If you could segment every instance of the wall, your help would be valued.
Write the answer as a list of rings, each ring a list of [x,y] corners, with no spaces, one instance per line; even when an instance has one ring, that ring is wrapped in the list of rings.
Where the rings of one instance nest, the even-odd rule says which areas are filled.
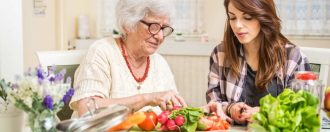
[[[223,34],[225,22],[226,20],[225,9],[223,6],[223,1],[225,0],[205,0],[204,7],[204,13],[203,11],[205,22],[205,27],[210,39],[216,41],[221,41],[223,37]]]
[[[47,2],[46,7],[47,5],[46,13],[44,16],[40,16],[34,15],[33,8],[33,0],[21,0],[23,5],[22,7],[23,11],[23,28],[24,56],[24,69],[26,69],[30,67],[34,67],[38,65],[38,61],[36,55],[36,51],[51,50],[57,50],[57,45],[56,45],[58,40],[56,38],[57,33],[56,26],[56,18],[57,20],[56,14],[57,10],[56,9],[56,1],[54,0],[46,0]]]
[[[22,1],[14,1],[10,0],[8,1],[0,1],[0,14],[1,18],[0,25],[1,32],[0,33],[0,78],[4,78],[8,81],[13,81],[15,76],[15,75],[19,75],[23,73],[23,38],[22,15]]]
[[[64,28],[64,33],[65,35],[63,41],[59,44],[62,50],[63,49],[67,49],[69,41],[77,38],[78,34],[78,23],[77,19],[79,15],[87,15],[89,18],[89,22],[91,38],[96,38],[97,22],[97,10],[98,12],[97,4],[99,0],[62,0],[64,1],[64,5],[62,5],[61,9],[64,10],[64,17],[63,15],[65,27]]]
[[[326,48],[330,48],[330,38],[328,37],[304,37],[306,38],[302,37],[292,37],[288,36],[288,39],[293,43],[299,46],[309,47]]]

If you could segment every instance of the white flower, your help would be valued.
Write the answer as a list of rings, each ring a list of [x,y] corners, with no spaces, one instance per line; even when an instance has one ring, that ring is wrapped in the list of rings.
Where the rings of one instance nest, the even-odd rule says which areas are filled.
[[[47,131],[51,129],[52,128],[54,123],[52,117],[47,117],[44,121],[44,127]]]
[[[32,104],[33,102],[31,97],[25,97],[27,98],[23,100],[24,104],[25,104],[29,107],[32,108]]]

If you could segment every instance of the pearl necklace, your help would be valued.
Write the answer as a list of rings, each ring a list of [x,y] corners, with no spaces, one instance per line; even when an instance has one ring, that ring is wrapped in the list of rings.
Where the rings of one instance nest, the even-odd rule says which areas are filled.
[[[147,59],[147,63],[145,71],[142,77],[139,77],[139,78],[135,76],[133,72],[130,64],[128,60],[128,56],[125,51],[123,44],[121,44],[122,54],[125,60],[126,64],[127,65],[129,70],[131,74],[135,80],[137,83],[138,81],[139,86],[138,84],[137,89],[140,90],[141,88],[141,86],[140,86],[143,81],[145,81],[146,77],[147,78],[149,70],[150,64],[150,59],[148,55]]]

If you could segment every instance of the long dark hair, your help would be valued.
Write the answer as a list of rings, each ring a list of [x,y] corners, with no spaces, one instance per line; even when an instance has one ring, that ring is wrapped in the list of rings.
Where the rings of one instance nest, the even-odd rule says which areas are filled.
[[[286,55],[285,44],[290,43],[288,39],[281,34],[281,21],[276,13],[275,5],[273,0],[225,0],[224,5],[226,9],[227,17],[226,27],[224,35],[224,42],[225,62],[232,67],[231,73],[234,77],[238,78],[240,72],[238,71],[243,67],[240,67],[239,63],[239,48],[241,44],[235,36],[233,31],[230,26],[229,22],[228,7],[229,3],[231,3],[239,10],[250,15],[255,19],[256,19],[260,22],[261,28],[258,37],[260,41],[259,60],[259,65],[255,81],[256,86],[260,88],[265,88],[272,80],[274,76],[279,69],[285,69],[286,61]]]

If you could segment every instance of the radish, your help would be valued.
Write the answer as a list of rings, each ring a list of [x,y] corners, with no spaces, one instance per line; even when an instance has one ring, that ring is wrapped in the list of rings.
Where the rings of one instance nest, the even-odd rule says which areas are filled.
[[[170,111],[164,110],[166,111],[162,111],[161,114],[163,114],[167,116],[167,117],[172,113]]]
[[[170,119],[170,121],[169,119],[166,123],[166,127],[167,125],[168,130],[176,130],[178,126],[175,124],[175,121]]]
[[[185,120],[185,119],[182,115],[178,115],[175,119],[175,121],[176,125],[181,126],[184,124]]]
[[[180,110],[182,107],[183,106],[179,106],[175,105],[172,110]]]
[[[164,124],[166,123],[168,119],[168,115],[165,113],[161,113],[158,117],[158,121],[159,123]]]
[[[169,130],[165,124],[162,124],[160,128],[160,131],[168,131]]]

